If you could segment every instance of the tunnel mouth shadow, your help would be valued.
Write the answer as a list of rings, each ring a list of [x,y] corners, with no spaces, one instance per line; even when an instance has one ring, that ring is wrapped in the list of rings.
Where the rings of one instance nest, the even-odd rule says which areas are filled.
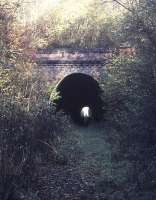
[[[80,125],[87,125],[92,122],[96,121],[100,121],[101,117],[102,119],[103,109],[102,111],[103,103],[101,97],[101,90],[98,82],[91,76],[86,74],[80,73],[74,73],[67,76],[62,80],[59,83],[56,88],[56,90],[59,94],[60,98],[56,100],[55,101],[56,106],[56,110],[59,111],[61,110],[70,115],[72,120],[76,123]],[[81,111],[81,109],[85,106],[86,106],[90,108],[92,115],[88,118],[87,123],[84,123],[84,118],[80,115]]]

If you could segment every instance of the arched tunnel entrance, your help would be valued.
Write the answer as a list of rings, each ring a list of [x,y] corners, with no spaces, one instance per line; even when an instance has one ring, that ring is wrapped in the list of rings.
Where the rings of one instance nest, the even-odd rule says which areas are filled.
[[[88,106],[91,110],[92,114],[92,120],[96,120],[97,121],[101,119],[102,115],[102,109],[101,90],[99,84],[94,78],[89,75],[88,75],[81,73],[73,73],[73,74],[66,76],[58,85],[56,89],[59,93],[60,97],[60,99],[56,101],[57,110],[63,110],[65,113],[70,114],[71,118],[77,123],[82,123],[82,118],[80,114],[81,110],[84,106]]]

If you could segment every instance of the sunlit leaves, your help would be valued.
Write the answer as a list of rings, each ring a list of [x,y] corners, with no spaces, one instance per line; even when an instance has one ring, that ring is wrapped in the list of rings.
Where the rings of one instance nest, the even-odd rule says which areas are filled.
[[[117,30],[119,26],[120,20],[122,14],[119,10],[114,8],[110,5],[106,4],[102,4],[100,0],[96,1],[94,0],[78,1],[80,2],[74,1],[64,1],[62,0],[57,8],[53,11],[40,19],[38,26],[38,36],[44,38],[46,42],[44,43],[48,43],[51,47],[55,46],[66,47],[77,47],[88,48],[112,46],[114,42],[117,42],[116,37]]]

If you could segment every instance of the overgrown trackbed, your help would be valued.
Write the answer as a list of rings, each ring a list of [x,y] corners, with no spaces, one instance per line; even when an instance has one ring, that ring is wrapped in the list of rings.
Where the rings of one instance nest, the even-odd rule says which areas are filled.
[[[130,199],[129,195],[129,191],[133,190],[135,186],[133,180],[133,172],[134,172],[132,163],[127,160],[128,159],[123,159],[120,149],[120,134],[113,129],[106,126],[104,127],[98,124],[87,127],[81,127],[74,125],[71,129],[71,131],[67,132],[61,140],[59,149],[58,150],[59,154],[62,155],[62,159],[60,159],[56,165],[52,165],[42,171],[42,176],[39,181],[41,195],[48,194],[47,199],[60,200],[68,199],[69,200],[76,200],[83,199],[81,200],[108,199],[114,200],[121,199]]]

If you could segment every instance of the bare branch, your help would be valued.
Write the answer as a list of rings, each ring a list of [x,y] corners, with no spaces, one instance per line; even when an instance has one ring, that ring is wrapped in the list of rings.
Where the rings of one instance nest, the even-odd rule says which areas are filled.
[[[118,0],[111,0],[117,3],[125,9],[129,11],[129,12],[133,12],[133,10],[132,10],[126,6]]]

